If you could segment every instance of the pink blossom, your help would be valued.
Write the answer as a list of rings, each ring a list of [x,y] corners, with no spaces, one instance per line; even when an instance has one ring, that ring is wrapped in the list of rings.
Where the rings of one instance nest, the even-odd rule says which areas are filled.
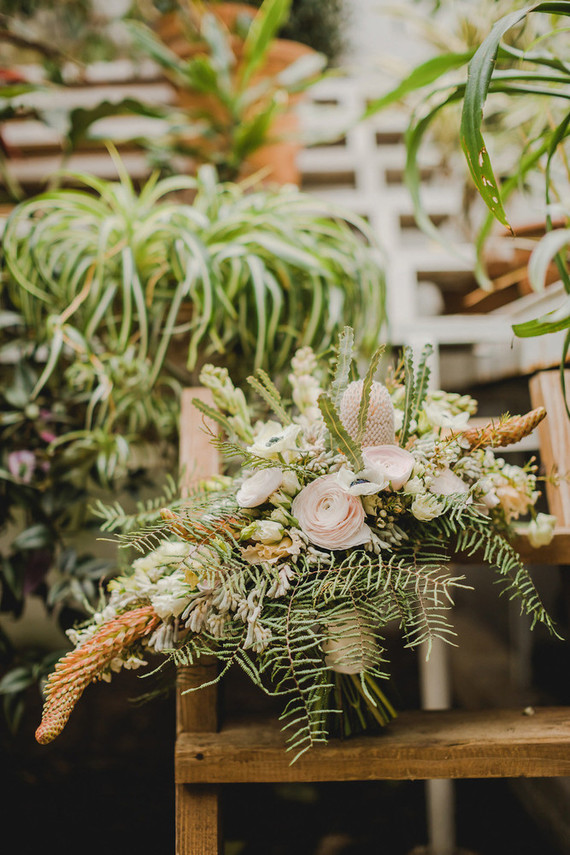
[[[21,482],[27,484],[31,482],[34,470],[36,466],[36,456],[32,451],[28,450],[13,451],[8,455],[8,459],[7,463],[10,474]]]
[[[360,499],[346,492],[339,483],[335,474],[322,475],[302,489],[293,501],[291,511],[298,521],[300,527],[312,543],[325,549],[336,550],[348,549],[369,542],[371,533],[365,522],[365,512]]]
[[[365,468],[364,474],[369,480],[381,482],[383,479],[389,481],[390,487],[394,490],[400,489],[409,479],[412,473],[415,461],[413,454],[398,446],[390,444],[364,447],[362,451]]]

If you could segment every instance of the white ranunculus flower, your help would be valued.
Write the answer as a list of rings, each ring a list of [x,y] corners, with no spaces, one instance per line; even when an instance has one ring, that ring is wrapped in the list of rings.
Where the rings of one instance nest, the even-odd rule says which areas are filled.
[[[416,476],[411,478],[407,481],[403,487],[403,492],[408,495],[416,496],[425,493],[425,486],[423,482],[419,477]]]
[[[386,476],[380,482],[368,479],[368,473],[371,477],[375,474],[365,469],[357,475],[346,467],[342,467],[336,474],[337,480],[343,490],[353,496],[364,496],[376,494],[385,489],[390,484]]]
[[[255,521],[254,529],[251,534],[251,539],[266,544],[276,543],[281,541],[284,535],[284,527],[278,522],[264,519]]]
[[[412,454],[399,446],[389,444],[385,445],[369,446],[362,449],[363,459],[365,466],[364,472],[370,475],[370,480],[380,483],[385,480],[393,490],[398,490],[407,482],[413,471],[415,460]]]
[[[462,479],[448,468],[442,470],[439,474],[432,479],[428,489],[433,494],[445,496],[460,493],[469,493],[470,489],[469,485]]]
[[[284,428],[278,422],[270,421],[261,425],[254,433],[254,443],[247,448],[251,453],[264,458],[277,458],[280,453],[288,461],[299,451],[297,444],[297,438],[302,429],[300,425],[291,424]]]
[[[423,494],[416,497],[413,502],[410,509],[414,517],[420,521],[430,521],[441,514],[444,507],[443,503],[439,502],[434,495]]]
[[[489,510],[499,505],[500,501],[496,493],[495,486],[491,479],[487,478],[482,478],[477,482],[476,487],[477,494],[479,495],[479,501]]]
[[[556,521],[556,517],[552,515],[542,513],[538,513],[535,519],[530,521],[527,532],[529,542],[535,549],[549,544],[553,537]]]
[[[375,642],[374,638],[369,632],[363,631],[357,613],[351,609],[342,614],[342,620],[328,626],[327,631],[328,637],[323,643],[323,651],[325,655],[325,666],[338,673],[351,674],[357,674],[367,670],[374,664],[362,652],[362,647],[370,648]]]
[[[274,491],[280,487],[283,479],[283,474],[282,470],[276,467],[267,468],[259,470],[249,477],[244,480],[236,495],[236,500],[239,506],[245,508],[251,508],[256,507],[264,503]]]
[[[302,489],[293,501],[291,511],[298,521],[300,529],[306,534],[312,543],[325,549],[336,550],[348,549],[370,542],[371,532],[365,521],[365,512],[360,499],[347,493],[338,482],[336,474],[333,473],[319,477]]]
[[[288,469],[283,469],[283,480],[281,485],[281,489],[290,496],[294,496],[300,489],[301,485],[295,472]]]

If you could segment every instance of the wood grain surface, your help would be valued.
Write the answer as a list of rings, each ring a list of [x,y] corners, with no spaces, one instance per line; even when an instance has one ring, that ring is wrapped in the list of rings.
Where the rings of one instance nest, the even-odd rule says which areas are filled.
[[[328,745],[312,748],[291,766],[292,755],[285,750],[285,739],[278,722],[271,720],[250,720],[227,725],[219,734],[182,734],[178,740],[176,752],[176,782],[285,782],[396,779],[475,778],[570,775],[570,716],[567,708],[537,708],[530,716],[522,710],[434,711],[406,711],[378,735],[368,734],[342,742],[333,739]]]

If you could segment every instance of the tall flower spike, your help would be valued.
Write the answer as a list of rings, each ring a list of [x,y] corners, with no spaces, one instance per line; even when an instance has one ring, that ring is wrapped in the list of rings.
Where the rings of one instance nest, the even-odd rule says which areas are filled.
[[[374,381],[370,391],[369,405],[365,430],[361,440],[361,446],[370,446],[390,444],[395,444],[394,409],[389,393],[385,386],[378,382]],[[356,440],[358,432],[358,418],[363,389],[364,380],[357,380],[350,383],[344,393],[340,405],[340,414],[341,422],[352,439]]]
[[[484,447],[504,447],[514,444],[531,433],[546,415],[546,410],[541,406],[521,416],[514,416],[503,422],[492,422],[481,428],[471,428],[458,434],[458,438],[463,446],[467,448]]]
[[[36,740],[41,744],[48,744],[61,733],[74,707],[87,685],[98,678],[114,658],[122,653],[140,639],[152,632],[159,623],[159,619],[152,606],[145,606],[125,613],[105,623],[93,636],[59,660],[47,681],[45,689],[45,700],[41,723],[35,734]]]

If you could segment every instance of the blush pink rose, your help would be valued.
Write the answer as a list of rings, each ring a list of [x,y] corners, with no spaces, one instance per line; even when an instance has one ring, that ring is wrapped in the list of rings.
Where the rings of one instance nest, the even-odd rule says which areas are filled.
[[[313,544],[326,549],[335,550],[347,549],[369,542],[371,533],[365,522],[365,512],[360,498],[351,495],[342,489],[335,474],[320,476],[300,491],[293,501],[291,511],[298,521],[301,529],[308,537]]]
[[[412,473],[415,461],[413,454],[398,446],[390,444],[364,447],[362,453],[366,472],[377,477],[369,479],[381,481],[381,476],[388,480],[393,490],[398,490],[408,481]]]
[[[254,474],[243,481],[236,495],[236,499],[239,506],[245,508],[251,508],[256,507],[264,503],[269,497],[276,490],[281,486],[283,479],[283,471],[279,468],[272,467],[259,470]]]

